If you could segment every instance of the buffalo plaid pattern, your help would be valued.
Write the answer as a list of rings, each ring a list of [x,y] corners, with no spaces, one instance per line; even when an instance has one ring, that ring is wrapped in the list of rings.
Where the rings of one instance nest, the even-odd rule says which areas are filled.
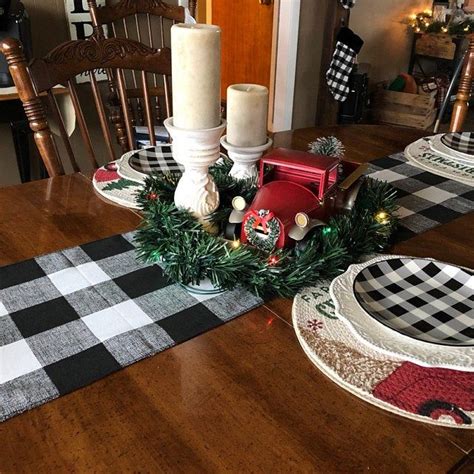
[[[132,233],[109,238],[0,268],[0,421],[93,382],[139,360],[152,355],[218,326],[260,305],[263,301],[244,290],[231,291],[215,295],[192,295],[179,285],[168,280],[159,266],[137,263]]]
[[[361,271],[357,276],[354,284],[355,294],[362,307],[379,322],[401,333],[426,342],[460,346],[472,346],[474,338],[474,311],[473,306],[474,274],[467,270],[427,259],[412,259],[394,258],[375,263]]]
[[[368,175],[373,178],[389,182],[397,191],[399,208],[398,213],[400,227],[395,237],[397,241],[402,241],[457,218],[474,210],[474,187],[432,174],[408,163],[403,153],[399,153],[373,161],[369,164]]]
[[[130,166],[136,171],[146,174],[163,173],[182,172],[185,168],[177,162],[173,157],[171,145],[161,145],[153,147],[145,148],[138,151],[130,156],[129,161]]]
[[[442,136],[441,139],[442,143],[448,147],[458,152],[465,153],[465,154],[474,155],[474,132],[462,132],[460,133],[449,133]]]
[[[350,92],[349,81],[349,77],[353,68],[356,54],[352,48],[345,44],[339,41],[336,45],[335,51],[329,68],[326,74],[327,84],[333,96],[336,101],[344,102],[347,98]]]

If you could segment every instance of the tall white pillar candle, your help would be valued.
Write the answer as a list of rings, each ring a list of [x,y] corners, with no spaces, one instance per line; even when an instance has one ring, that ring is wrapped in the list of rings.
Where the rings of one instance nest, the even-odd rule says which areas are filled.
[[[269,96],[267,88],[261,85],[247,84],[236,84],[228,87],[227,92],[227,142],[233,146],[252,147],[261,146],[267,142],[267,126],[268,104]]]
[[[217,127],[221,124],[220,89],[220,47],[221,31],[218,26],[201,24],[176,24],[171,27],[173,116],[173,123],[175,127],[189,130],[208,129]]]

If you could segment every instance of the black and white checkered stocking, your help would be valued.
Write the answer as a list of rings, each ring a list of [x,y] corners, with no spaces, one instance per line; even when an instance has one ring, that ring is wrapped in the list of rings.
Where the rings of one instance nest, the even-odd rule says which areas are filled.
[[[348,9],[352,8],[355,4],[357,0],[340,0],[340,1],[344,8]]]
[[[352,71],[355,59],[363,44],[363,40],[349,29],[344,27],[339,32],[337,38],[336,46],[330,66],[326,74],[326,78],[328,86],[336,101],[344,102],[347,98],[349,94],[349,77]]]

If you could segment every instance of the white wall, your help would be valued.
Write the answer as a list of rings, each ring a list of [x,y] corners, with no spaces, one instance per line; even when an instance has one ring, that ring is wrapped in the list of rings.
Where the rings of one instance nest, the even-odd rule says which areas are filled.
[[[412,35],[409,31],[407,24],[402,22],[411,14],[419,12],[431,7],[432,0],[358,0],[355,6],[351,11],[350,24],[351,29],[365,41],[364,45],[359,56],[359,62],[370,62],[372,66],[370,77],[372,83],[394,79],[400,72],[407,72],[412,42]]]

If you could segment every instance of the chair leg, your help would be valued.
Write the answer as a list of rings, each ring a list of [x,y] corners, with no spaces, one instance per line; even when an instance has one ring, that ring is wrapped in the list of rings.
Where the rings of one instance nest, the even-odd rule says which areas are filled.
[[[450,132],[457,132],[461,131],[468,112],[470,95],[474,76],[474,35],[470,35],[469,42],[469,46],[464,63],[455,104],[454,104],[452,117],[450,127]]]

